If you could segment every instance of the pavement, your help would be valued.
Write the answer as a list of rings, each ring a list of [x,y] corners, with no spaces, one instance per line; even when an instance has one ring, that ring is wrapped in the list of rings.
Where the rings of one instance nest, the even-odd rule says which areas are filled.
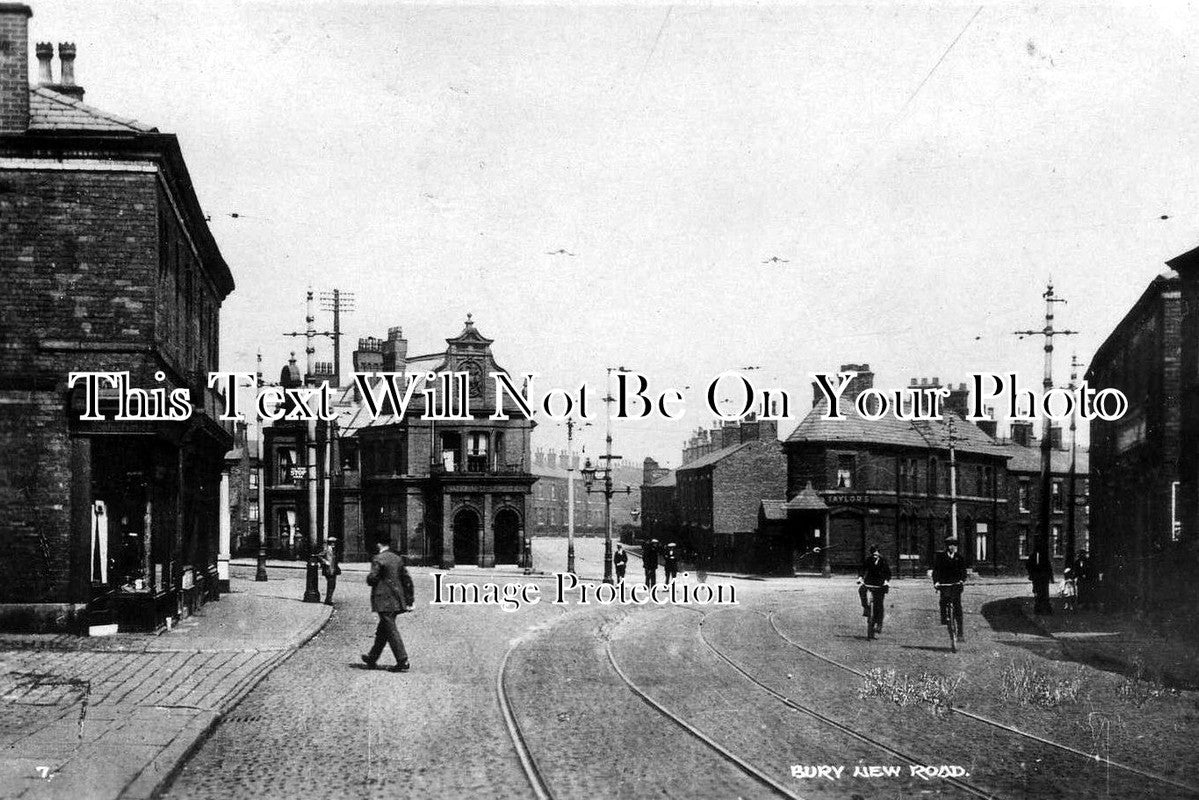
[[[1033,598],[1029,597],[1015,599],[1020,611],[1032,626],[1059,644],[1069,659],[1124,676],[1175,689],[1199,689],[1199,642],[1178,636],[1166,636],[1132,613],[1104,613],[1091,609],[1067,610],[1063,608],[1061,598],[1052,598],[1054,613],[1047,615],[1033,614]]]
[[[302,603],[295,586],[253,582],[253,571],[235,570],[231,591],[168,632],[90,638],[63,634],[0,634],[0,797],[27,800],[46,798],[151,798],[228,712],[266,676],[316,634],[332,615],[329,606]]]

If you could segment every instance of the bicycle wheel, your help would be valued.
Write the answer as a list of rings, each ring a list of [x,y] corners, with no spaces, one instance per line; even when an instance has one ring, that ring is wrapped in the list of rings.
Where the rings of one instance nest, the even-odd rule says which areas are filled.
[[[951,652],[957,652],[956,644],[957,644],[956,628],[953,614],[951,610],[948,616],[947,628],[949,633],[950,645]]]

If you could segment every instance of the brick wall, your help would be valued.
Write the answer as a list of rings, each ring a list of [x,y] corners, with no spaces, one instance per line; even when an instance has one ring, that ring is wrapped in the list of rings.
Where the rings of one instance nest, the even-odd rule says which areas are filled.
[[[0,134],[11,133],[22,133],[28,128],[29,112],[28,43],[28,20],[31,13],[28,6],[12,3],[0,4]]]
[[[718,533],[734,533],[749,532],[756,529],[760,502],[763,498],[782,498],[786,483],[786,460],[776,442],[753,441],[718,462],[715,468],[712,481],[712,504],[713,530]]]

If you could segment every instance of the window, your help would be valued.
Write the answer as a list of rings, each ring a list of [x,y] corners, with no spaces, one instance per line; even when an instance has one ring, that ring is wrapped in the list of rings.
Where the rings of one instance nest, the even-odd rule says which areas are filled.
[[[836,487],[840,489],[848,489],[853,487],[854,457],[851,455],[838,455],[837,478]]]
[[[259,507],[257,502],[251,502],[247,505],[248,519],[252,521],[257,521],[259,518]]]
[[[259,485],[259,474],[257,470],[251,470],[249,473],[249,487],[252,489],[257,489]]]
[[[280,447],[277,451],[277,485],[290,485],[296,482],[291,469],[296,466],[296,452],[295,448],[289,447]]]
[[[1171,485],[1171,542],[1177,542],[1181,540],[1182,524],[1179,518],[1177,508],[1177,495],[1180,482],[1175,480]]]
[[[975,533],[975,562],[986,562],[988,558],[988,545],[989,529],[987,523],[977,523]]]
[[[1060,480],[1053,480],[1051,487],[1051,499],[1053,512],[1061,512],[1064,508],[1063,499],[1062,484]]]
[[[1024,559],[1029,556],[1029,530],[1026,526],[1019,529],[1018,540],[1018,554],[1019,558]]]
[[[1021,478],[1018,487],[1018,508],[1021,513],[1030,513],[1030,481],[1026,478]]]
[[[488,434],[484,432],[469,432],[467,440],[468,451],[467,456],[467,470],[471,472],[486,472],[488,462]]]
[[[1053,557],[1061,558],[1064,554],[1064,544],[1062,534],[1062,529],[1060,525],[1053,525],[1051,528],[1051,537],[1052,553]]]

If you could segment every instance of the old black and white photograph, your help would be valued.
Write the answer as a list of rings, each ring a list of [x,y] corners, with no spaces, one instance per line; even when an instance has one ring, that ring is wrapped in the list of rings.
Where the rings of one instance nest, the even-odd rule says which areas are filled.
[[[1191,2],[619,2],[596,5],[355,0],[0,0],[0,800],[583,799],[1199,798],[1199,161],[1199,11]]]

